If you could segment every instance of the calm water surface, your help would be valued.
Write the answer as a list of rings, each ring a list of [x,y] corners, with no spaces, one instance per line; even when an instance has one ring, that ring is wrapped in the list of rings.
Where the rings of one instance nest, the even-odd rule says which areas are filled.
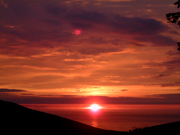
[[[180,121],[180,105],[102,105],[103,109],[99,110],[100,111],[94,112],[92,111],[87,108],[89,106],[82,104],[83,105],[77,104],[27,104],[22,105],[36,110],[38,110],[49,113],[53,114],[70,119],[83,123],[96,127],[104,129],[114,130],[121,131],[128,131],[134,127],[141,127],[152,126],[171,122]]]

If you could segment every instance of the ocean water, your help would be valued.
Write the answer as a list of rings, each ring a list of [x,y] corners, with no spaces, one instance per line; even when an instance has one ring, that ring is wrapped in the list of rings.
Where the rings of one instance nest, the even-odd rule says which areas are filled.
[[[135,127],[138,128],[149,126],[153,126],[167,123],[171,122],[180,121],[180,105],[103,105],[101,110],[95,111],[95,112],[88,109],[88,105],[82,104],[23,104],[23,106],[33,109],[53,114],[73,120],[95,127],[103,129],[113,130],[120,131],[128,131]]]

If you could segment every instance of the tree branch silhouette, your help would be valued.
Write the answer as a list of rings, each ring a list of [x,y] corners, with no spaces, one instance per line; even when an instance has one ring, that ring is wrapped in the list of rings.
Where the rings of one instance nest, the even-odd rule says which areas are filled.
[[[167,17],[168,22],[174,23],[178,25],[179,25],[180,28],[180,12],[175,12],[177,13],[170,13],[166,14],[166,19]],[[178,0],[178,1],[173,4],[178,6],[176,7],[179,8],[180,8],[180,0]],[[180,42],[176,43],[178,44],[178,49],[176,49],[180,51]]]

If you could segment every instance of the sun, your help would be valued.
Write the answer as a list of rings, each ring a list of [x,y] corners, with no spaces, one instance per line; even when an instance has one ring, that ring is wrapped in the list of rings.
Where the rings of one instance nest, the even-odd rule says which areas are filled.
[[[100,109],[102,109],[100,108],[102,107],[97,104],[93,104],[88,108],[93,111],[98,111]]]

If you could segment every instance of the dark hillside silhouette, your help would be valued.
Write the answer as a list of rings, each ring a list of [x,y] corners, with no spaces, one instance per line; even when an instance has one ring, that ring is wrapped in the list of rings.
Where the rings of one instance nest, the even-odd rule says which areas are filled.
[[[145,134],[143,135],[180,135],[180,121],[172,123],[171,123],[160,125],[150,127],[144,128],[142,132]]]
[[[166,14],[166,19],[167,17],[168,22],[175,23],[178,25],[179,25],[180,28],[180,12],[175,12],[177,13],[170,13]],[[174,3],[174,5],[178,5],[177,8],[179,8],[180,6],[180,0],[178,0],[178,1]],[[176,43],[178,44],[178,49],[176,49],[180,51],[180,42]]]

